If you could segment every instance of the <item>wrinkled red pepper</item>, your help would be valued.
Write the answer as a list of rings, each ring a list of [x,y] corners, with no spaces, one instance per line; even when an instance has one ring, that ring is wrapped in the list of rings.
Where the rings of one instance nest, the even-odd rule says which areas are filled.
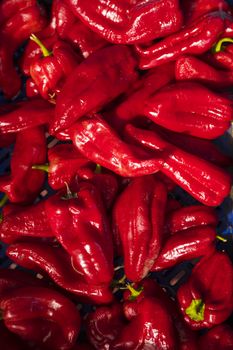
[[[10,163],[11,170],[10,175],[2,175],[0,178],[0,191],[5,192],[12,203],[26,203],[31,202],[35,199],[42,189],[45,178],[44,174],[37,170],[32,169],[32,164],[43,164],[46,160],[46,141],[45,132],[43,127],[37,127],[18,132],[14,149],[11,159],[11,165]]]
[[[138,46],[137,51],[140,57],[140,63],[139,65],[141,69],[147,69],[161,65],[170,61],[173,61],[185,54],[191,54],[198,55],[207,52],[217,40],[224,30],[224,19],[221,13],[214,12],[203,16],[174,34],[167,37],[147,48],[145,48]]]
[[[0,305],[3,315],[4,323],[9,330],[26,340],[33,341],[47,349],[62,350],[66,350],[71,349],[75,342],[80,330],[80,319],[79,312],[71,301],[56,291],[47,288],[37,287],[23,287],[10,292],[10,293],[0,300]]]
[[[87,284],[81,275],[76,271],[72,265],[72,258],[60,247],[49,245],[47,243],[39,242],[20,242],[9,246],[6,253],[8,257],[18,265],[40,273],[48,275],[55,283],[67,291],[79,297],[79,299],[86,303],[103,304],[111,302],[113,298],[113,295],[108,287],[91,284]]]
[[[112,0],[104,3],[100,0],[96,0],[87,3],[85,0],[68,0],[67,2],[71,7],[72,11],[89,27],[105,39],[111,42],[119,44],[126,44],[141,43],[158,38],[166,36],[178,30],[182,24],[182,14],[179,8],[179,2],[176,0],[162,0],[154,1],[138,0],[133,2],[129,0],[125,1],[120,1]]]
[[[233,309],[233,269],[231,261],[227,254],[220,252],[215,252],[215,253],[200,260],[193,269],[188,281],[181,285],[178,290],[177,297],[179,304],[185,320],[191,328],[196,330],[204,328],[210,328],[223,322],[229,317]]]
[[[87,183],[80,183],[75,189],[73,194],[68,192],[67,195],[62,191],[48,198],[45,203],[47,216],[52,230],[55,236],[71,257],[73,266],[82,276],[86,282],[96,285],[105,285],[111,282],[113,275],[113,245],[105,210],[98,191],[93,184]]]
[[[167,190],[165,185],[161,182],[155,179],[152,175],[132,179],[132,181],[120,195],[115,202],[113,210],[113,228],[114,234],[120,237],[121,244],[123,248],[124,266],[126,277],[133,282],[137,282],[143,279],[149,272],[159,254],[163,239],[163,232],[164,218],[167,196]]]
[[[57,100],[55,118],[50,127],[51,134],[55,134],[60,131],[69,127],[82,116],[90,112],[100,109],[106,104],[127,90],[132,82],[138,77],[135,71],[136,65],[136,61],[129,47],[123,46],[111,46],[106,48],[101,49],[94,53],[79,65],[66,81],[60,94]]]

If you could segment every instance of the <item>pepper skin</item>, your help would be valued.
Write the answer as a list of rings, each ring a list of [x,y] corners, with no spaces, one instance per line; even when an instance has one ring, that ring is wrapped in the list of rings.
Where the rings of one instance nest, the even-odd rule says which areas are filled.
[[[192,273],[187,282],[186,282],[178,289],[177,298],[178,301],[185,320],[192,329],[197,330],[205,328],[210,328],[223,322],[229,317],[233,309],[233,269],[231,261],[227,254],[220,252],[215,252],[215,253],[200,260],[193,269]]]
[[[95,349],[99,350],[103,350],[112,349],[112,344],[125,325],[124,315],[122,308],[122,304],[118,303],[111,304],[113,305],[103,307],[99,307],[93,312],[89,314],[87,318],[85,323],[87,332],[87,336],[90,342],[94,347]]]
[[[216,231],[212,228],[208,226],[202,227],[196,227],[177,232],[173,235],[168,238],[163,247],[151,270],[154,271],[158,271],[170,268],[181,262],[205,256],[212,254],[215,250],[215,245]]]
[[[95,167],[95,164],[91,162],[86,158],[84,158],[72,144],[58,144],[48,150],[48,158],[49,164],[41,165],[33,165],[33,169],[39,169],[48,172],[48,182],[51,188],[55,190],[59,190],[64,188],[66,183],[70,184],[78,174],[79,177],[83,173],[92,173]]]
[[[129,47],[123,46],[111,46],[98,50],[80,64],[69,77],[66,81],[60,94],[57,99],[55,118],[50,127],[51,134],[55,134],[60,131],[69,127],[80,117],[90,112],[100,109],[106,104],[127,90],[132,82],[137,79],[137,73],[135,72],[136,62]]]
[[[198,58],[190,56],[185,56],[179,58],[176,62],[175,70],[176,80],[179,81],[192,81],[199,82],[210,87],[214,89],[219,89],[226,88],[232,86],[233,82],[233,70],[231,71],[222,70],[218,70],[212,66],[205,62],[204,62]]]
[[[140,69],[149,69],[174,60],[185,54],[190,54],[199,55],[208,51],[220,36],[224,29],[224,20],[219,13],[214,12],[203,16],[193,23],[188,26],[181,29],[181,31],[169,36],[155,44],[147,48],[137,46],[137,51],[140,57],[140,61],[139,65]]]
[[[40,96],[40,94],[37,86],[34,81],[30,78],[28,78],[26,82],[26,88],[25,86],[26,92],[26,96],[29,98],[35,98]]]
[[[3,322],[4,321],[0,321],[0,332],[1,346],[1,350],[29,350],[29,346],[28,348],[25,343],[18,337],[16,336],[6,328]]]
[[[17,334],[25,340],[34,341],[44,349],[63,350],[67,350],[71,349],[75,342],[79,332],[80,326],[80,318],[79,313],[74,304],[67,298],[55,291],[47,288],[37,287],[23,287],[9,293],[8,295],[1,299],[0,308],[2,309],[4,322],[7,328],[12,332]]]
[[[129,1],[117,1],[113,0],[104,3],[100,0],[95,0],[88,3],[84,0],[68,0],[67,2],[76,16],[80,18],[84,23],[101,36],[108,41],[119,44],[126,44],[141,43],[166,36],[178,30],[182,24],[182,14],[179,8],[179,2],[175,0],[161,0],[157,1],[153,0],[149,2],[145,0]]]
[[[200,336],[199,341],[199,349],[202,350],[207,350],[205,349],[214,350],[231,350],[233,347],[233,330],[231,326],[223,323],[223,324],[216,326],[211,329],[206,333]]]
[[[151,297],[146,297],[137,304],[137,315],[131,319],[130,323],[125,326],[122,331],[113,344],[112,349],[116,350],[121,349],[144,349],[148,348],[155,349],[164,349],[168,350],[170,349],[175,350],[179,349],[175,335],[175,331],[173,327],[172,319],[165,306],[159,302],[161,300]]]
[[[164,155],[163,164],[161,171],[164,174],[199,201],[203,204],[210,206],[218,206],[230,192],[231,183],[231,179],[228,173],[213,164],[206,161],[180,149],[170,144],[163,139],[154,131],[146,130],[137,128],[132,125],[128,124],[125,129],[125,138],[137,145],[141,144],[146,149],[154,150],[155,156],[160,152]]]
[[[86,283],[81,275],[76,271],[72,265],[72,258],[60,247],[50,246],[47,243],[21,242],[9,246],[6,253],[8,257],[18,265],[43,274],[45,273],[58,285],[67,291],[79,297],[79,299],[86,303],[99,304],[103,304],[111,302],[113,298],[113,296],[108,286],[100,286]]]
[[[126,277],[133,282],[137,282],[143,279],[149,272],[160,252],[163,236],[164,215],[165,211],[167,196],[167,190],[165,185],[161,182],[155,179],[152,175],[133,178],[131,182],[116,200],[113,210],[113,229],[116,235],[120,236],[121,243],[123,248],[124,262],[124,266]]]
[[[213,60],[213,63],[220,65],[223,68],[227,70],[229,75],[232,73],[233,69],[233,45],[229,43],[231,43],[233,42],[231,38],[230,40],[229,38],[224,42],[228,43],[228,45],[223,47],[223,48],[213,54],[215,55],[212,56]],[[216,46],[216,48],[218,44],[217,42]]]
[[[55,0],[53,3],[53,7],[55,15],[56,21],[56,31],[59,37],[60,38],[68,42],[75,48],[80,50],[84,58],[87,58],[91,54],[101,48],[109,44],[109,43],[102,38],[96,33],[90,29],[76,17],[68,4],[63,1],[59,0]]]
[[[87,283],[97,285],[107,285],[111,282],[113,275],[113,245],[105,210],[98,191],[91,183],[79,183],[75,190],[73,195],[69,193],[67,195],[62,191],[48,198],[45,203],[47,216],[52,230],[57,239],[70,255],[72,259],[72,265],[83,277]]]
[[[14,15],[18,13],[17,12],[21,10],[35,5],[36,4],[36,0],[2,0],[0,6],[0,24],[2,25],[3,23]]]
[[[188,82],[180,82],[168,86],[161,90],[147,101],[146,105],[144,108],[144,115],[151,119],[155,123],[160,125],[163,127],[176,132],[188,134],[197,137],[205,139],[214,139],[224,134],[230,126],[233,112],[231,101],[226,98],[224,98],[198,83]]]
[[[98,115],[93,115],[82,118],[69,129],[70,137],[77,149],[87,158],[95,163],[100,165],[124,177],[133,177],[151,174],[156,172],[162,167],[162,154],[155,155],[149,151],[145,151],[138,147],[130,144],[123,141],[107,123]]]
[[[40,59],[36,60],[31,64],[30,69],[30,75],[36,84],[42,97],[45,99],[49,100],[53,95],[57,96],[60,92],[67,78],[73,71],[81,61],[80,57],[72,48],[69,44],[61,41],[57,41],[50,52],[47,49],[37,37],[31,34],[31,40],[35,41],[41,48],[43,55]]]
[[[47,102],[41,99],[37,99],[29,101],[23,101],[15,103],[13,106],[11,105],[4,110],[0,111],[0,134],[2,138],[2,134],[14,133],[25,130],[31,128],[46,124],[48,124],[54,115],[54,107]]]
[[[53,237],[54,235],[50,227],[49,222],[47,218],[44,206],[45,201],[39,201],[38,203],[33,205],[22,207],[9,213],[5,215],[3,213],[3,219],[0,225],[0,237],[5,241],[6,237],[10,238],[13,237],[17,239],[25,237]]]
[[[36,127],[38,128],[33,128],[22,131],[17,134],[15,146],[11,159],[11,171],[10,175],[4,175],[0,177],[0,191],[5,192],[12,203],[28,203],[34,201],[42,189],[45,177],[43,173],[37,170],[32,170],[32,165],[36,163],[39,164],[46,162],[46,141],[45,132],[43,127]]]
[[[202,226],[212,226],[213,228],[217,227],[218,221],[218,217],[216,212],[214,208],[209,207],[201,205],[189,205],[191,206],[186,206],[173,211],[166,217],[165,230],[172,235],[180,231],[181,231]]]

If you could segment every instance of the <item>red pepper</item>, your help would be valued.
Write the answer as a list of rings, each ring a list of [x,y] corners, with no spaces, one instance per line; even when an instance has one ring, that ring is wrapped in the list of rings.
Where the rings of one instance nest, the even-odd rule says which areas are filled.
[[[233,40],[232,38],[228,36],[229,37],[224,37],[221,39],[219,41],[215,46],[214,49],[214,53],[212,56],[212,62],[216,64],[223,68],[229,70],[226,72],[230,75],[232,73],[233,69],[233,47],[232,42],[233,44]],[[224,45],[224,44],[228,44],[229,45]]]
[[[69,42],[73,46],[81,51],[82,55],[86,58],[92,53],[105,46],[109,43],[106,41],[97,34],[90,29],[79,20],[74,14],[69,5],[60,0],[54,0],[53,4],[56,20],[56,31],[61,39]]]
[[[151,174],[156,172],[162,167],[162,155],[160,154],[155,157],[155,155],[145,151],[138,147],[124,142],[106,122],[97,115],[94,115],[82,118],[69,129],[70,137],[77,148],[86,158],[124,177],[133,177]]]
[[[229,317],[233,309],[233,268],[229,257],[225,253],[219,252],[215,252],[215,253],[200,260],[192,271],[192,273],[187,282],[181,285],[178,291],[177,298],[185,320],[192,329],[210,328],[223,322]]]
[[[25,343],[22,340],[7,329],[4,324],[3,321],[0,321],[0,332],[1,346],[1,350],[29,350],[29,346],[28,348]]]
[[[180,231],[181,231],[202,226],[209,226],[216,227],[218,223],[218,217],[216,212],[214,208],[208,207],[201,205],[191,205],[189,206],[181,207],[176,210],[172,211],[166,218],[165,229],[168,232],[172,235]]]
[[[10,134],[1,134],[0,139],[0,148],[5,148],[6,146],[6,148],[10,146],[11,144],[15,143],[16,138],[16,134],[14,133]]]
[[[214,350],[231,350],[233,347],[233,330],[231,326],[223,323],[223,324],[216,326],[211,329],[206,333],[200,336],[199,341],[199,349],[202,350],[207,350],[205,349]]]
[[[4,23],[7,20],[13,16],[23,9],[36,5],[36,0],[2,0],[0,6],[0,24]]]
[[[216,231],[212,228],[208,226],[201,226],[184,230],[176,233],[168,238],[163,247],[151,270],[154,271],[158,271],[170,268],[183,261],[190,260],[201,257],[211,255],[215,250],[215,245]]]
[[[224,134],[224,133],[230,126],[233,111],[230,99],[224,98],[205,87],[197,83],[189,82],[179,82],[166,87],[150,98],[147,102],[144,108],[144,115],[150,118],[153,122],[173,131],[179,132],[206,139],[214,139]]]
[[[44,207],[45,201],[41,201],[37,203],[37,204],[25,207],[17,208],[14,209],[7,214],[3,211],[3,219],[0,225],[0,236],[2,240],[11,239],[13,236],[15,240],[24,237],[52,237],[54,236],[49,224],[45,211]]]
[[[184,81],[182,80],[190,81],[188,80],[199,82],[204,84],[213,88],[220,89],[230,87],[233,83],[233,71],[218,70],[210,65],[197,58],[190,56],[185,56],[179,58],[176,62],[175,72],[177,81]]]
[[[2,309],[4,322],[8,329],[12,332],[27,340],[35,342],[39,345],[46,349],[63,350],[71,349],[75,342],[79,332],[80,326],[80,318],[79,313],[74,304],[67,298],[55,291],[47,288],[37,287],[24,287],[11,292],[0,301],[0,308]]]
[[[40,95],[37,85],[35,83],[32,78],[28,78],[26,82],[26,96],[29,98],[39,97]]]
[[[17,135],[15,146],[11,159],[11,171],[10,175],[4,175],[0,177],[0,190],[6,193],[11,202],[16,203],[24,203],[31,202],[35,199],[42,189],[45,177],[43,173],[37,170],[32,169],[32,164],[37,164],[44,163],[46,159],[46,141],[44,128],[40,127],[29,129],[19,132]]]
[[[140,57],[140,69],[148,69],[175,60],[185,54],[191,54],[198,55],[207,52],[217,40],[224,30],[224,20],[220,13],[214,12],[203,16],[188,26],[181,29],[181,31],[169,36],[162,40],[147,48],[137,47],[137,50]]]
[[[59,94],[67,78],[80,62],[80,57],[71,47],[68,43],[63,42],[59,41],[55,43],[51,53],[43,44],[35,35],[31,35],[30,39],[37,43],[41,49],[43,57],[37,60],[33,61],[30,67],[30,74],[32,78],[36,84],[42,97],[46,99],[54,99],[57,94]]]
[[[146,149],[154,150],[155,156],[158,156],[158,153],[162,153],[164,158],[161,172],[167,176],[202,203],[209,206],[216,206],[222,203],[223,199],[229,194],[231,185],[231,179],[228,173],[211,163],[197,157],[174,146],[164,140],[154,131],[140,129],[128,124],[125,129],[125,135],[129,141],[133,142],[137,145],[141,144]]]
[[[66,183],[70,184],[74,179],[78,175],[86,174],[91,173],[95,168],[95,164],[91,162],[86,158],[84,158],[72,144],[58,144],[48,150],[48,159],[49,163],[41,165],[33,165],[33,169],[42,170],[48,172],[48,182],[51,188],[55,190],[59,190],[64,188]]]
[[[140,281],[147,275],[159,254],[163,238],[163,226],[167,195],[166,186],[161,182],[157,180],[152,175],[134,178],[124,191],[117,199],[114,205],[113,214],[113,229],[116,235],[121,237],[120,238],[123,249],[125,274],[128,279],[134,282]]]
[[[73,266],[83,277],[86,282],[96,285],[105,285],[111,282],[113,275],[113,246],[106,214],[98,191],[91,183],[79,183],[77,192],[76,190],[73,195],[68,192],[66,196],[63,192],[58,193],[46,199],[46,211],[51,228],[59,242],[71,256]]]
[[[72,258],[60,247],[48,245],[47,243],[33,242],[19,242],[21,243],[12,244],[7,250],[7,256],[18,265],[43,274],[47,274],[55,283],[69,292],[79,297],[79,299],[86,303],[103,304],[111,302],[113,298],[113,295],[108,287],[91,284],[87,284],[84,280],[82,275],[77,272],[72,265]]]
[[[85,323],[87,332],[87,336],[90,342],[94,347],[96,349],[113,349],[112,344],[118,335],[125,325],[124,314],[123,316],[122,304],[118,303],[115,303],[110,306],[103,307],[99,307],[93,312],[89,314]]]
[[[180,10],[178,1],[174,0],[170,0],[166,1],[162,0],[157,1],[153,0],[149,2],[144,0],[138,0],[133,2],[129,0],[120,2],[113,0],[104,3],[100,0],[96,0],[87,3],[85,0],[68,0],[72,10],[86,25],[105,39],[111,42],[121,44],[125,44],[142,43],[151,40],[169,35],[169,34],[177,31],[182,26],[182,14]]]
[[[54,109],[52,105],[45,101],[41,99],[34,99],[36,100],[18,102],[12,105],[12,104],[4,110],[0,111],[0,134],[2,138],[2,134],[15,133],[31,128],[39,126],[39,125],[48,124],[53,117],[54,113]]]
[[[186,23],[190,23],[205,14],[216,11],[223,12],[223,11],[227,12],[229,10],[229,6],[227,2],[228,1],[220,0],[211,0],[213,1],[205,0],[181,0],[181,5],[182,9],[184,12],[184,18]]]
[[[79,118],[84,115],[95,110],[101,109],[104,105],[111,101],[129,88],[130,84],[136,79],[137,75],[135,71],[136,65],[136,61],[129,47],[123,46],[112,46],[98,50],[82,62],[68,78],[57,100],[56,109],[56,115],[54,120],[51,124],[51,133],[53,134],[69,127]]]

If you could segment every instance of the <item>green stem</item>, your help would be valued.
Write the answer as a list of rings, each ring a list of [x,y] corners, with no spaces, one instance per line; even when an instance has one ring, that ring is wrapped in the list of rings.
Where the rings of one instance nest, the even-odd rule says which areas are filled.
[[[193,299],[189,307],[186,308],[185,313],[188,315],[190,319],[194,321],[199,322],[204,320],[204,316],[205,306],[204,302],[200,299]]]
[[[66,187],[67,191],[66,195],[65,195],[60,198],[64,200],[69,200],[75,198],[77,198],[77,193],[72,193],[72,191],[71,191],[67,182],[64,182]]]
[[[40,40],[41,39],[37,38],[34,34],[31,34],[30,39],[31,40],[37,44],[40,48],[44,57],[48,57],[52,55],[52,52],[48,50],[45,46]]]
[[[222,45],[225,43],[233,43],[233,39],[231,38],[226,37],[221,39],[220,39],[214,47],[214,53],[218,53],[218,52],[222,51]]]
[[[133,301],[133,300],[137,299],[138,296],[142,293],[143,289],[143,287],[142,287],[138,290],[137,291],[134,287],[133,289],[133,286],[129,283],[126,284],[127,289],[131,292],[131,296],[130,296],[129,300]]]
[[[38,165],[34,165],[33,164],[32,169],[41,170],[46,172],[49,173],[49,164],[48,163],[46,164]]]
[[[217,234],[216,238],[221,241],[225,243],[229,241],[227,239],[222,237],[218,235]]]
[[[102,168],[100,164],[96,164],[95,174],[96,172],[96,174],[100,174],[102,172]]]
[[[4,196],[1,198],[0,203],[0,208],[1,208],[5,205],[8,200],[8,197],[5,193]]]

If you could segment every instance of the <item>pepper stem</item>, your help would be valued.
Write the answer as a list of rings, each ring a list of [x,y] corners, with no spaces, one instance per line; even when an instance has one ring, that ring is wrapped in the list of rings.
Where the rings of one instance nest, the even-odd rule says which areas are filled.
[[[77,198],[77,193],[72,193],[72,191],[71,191],[67,182],[64,182],[64,183],[66,187],[67,191],[66,195],[62,196],[61,199],[65,200],[74,199],[72,198]]]
[[[45,46],[36,35],[32,34],[31,33],[30,40],[31,40],[37,44],[40,48],[44,57],[48,57],[52,55],[52,52],[48,50]]]
[[[102,172],[102,168],[100,164],[96,164],[95,173],[96,174],[100,174]]]
[[[5,193],[4,196],[1,198],[0,203],[0,208],[1,208],[5,205],[8,200],[8,197]]]
[[[142,293],[143,289],[143,287],[140,287],[137,291],[134,287],[133,289],[133,286],[129,283],[126,284],[127,289],[131,292],[131,297],[130,295],[129,300],[133,300],[137,299],[138,296]]]
[[[193,299],[189,307],[186,308],[185,312],[189,317],[190,319],[194,321],[199,322],[204,320],[204,316],[205,306],[204,301],[203,303],[202,299]]]
[[[229,241],[227,239],[222,237],[218,235],[217,234],[216,238],[221,241],[225,243]]]
[[[221,39],[220,39],[214,47],[214,53],[218,53],[218,52],[222,51],[222,44],[227,43],[233,43],[233,39],[231,38],[226,37]]]
[[[33,164],[32,169],[41,170],[46,172],[49,173],[49,165],[47,162],[46,164],[38,165],[34,165]]]

